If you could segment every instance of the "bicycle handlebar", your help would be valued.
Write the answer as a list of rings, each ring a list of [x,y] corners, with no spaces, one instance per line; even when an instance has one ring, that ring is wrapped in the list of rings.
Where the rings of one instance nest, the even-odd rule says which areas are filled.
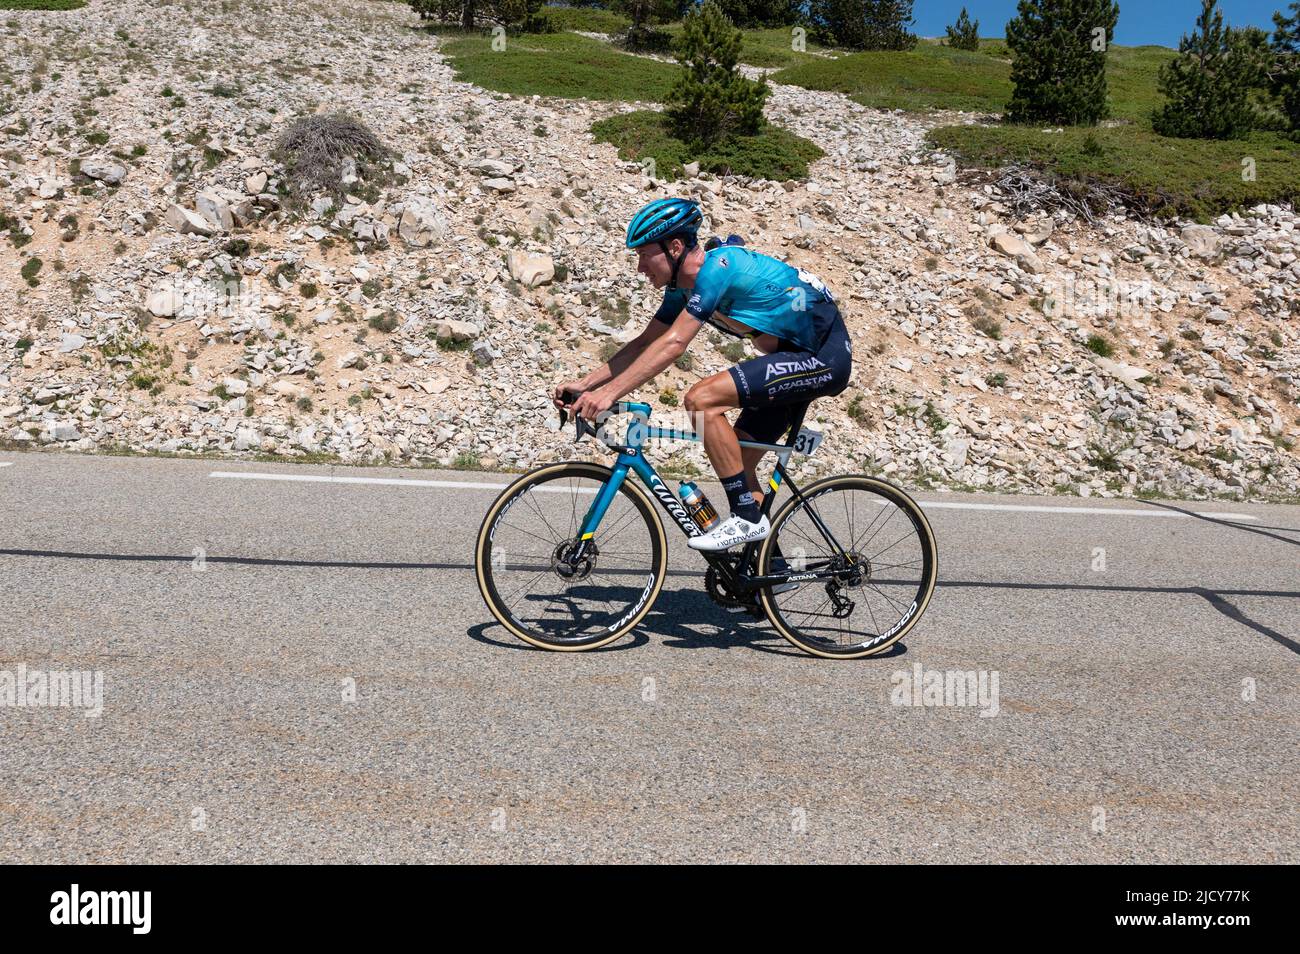
[[[574,418],[575,422],[576,440],[580,440],[588,434],[599,437],[598,430],[588,421],[575,413]],[[580,393],[567,390],[561,393],[561,398],[567,406],[560,411],[561,427],[566,426],[568,419],[568,408],[580,397]],[[638,413],[631,406],[631,402],[619,401],[610,407],[610,413]]]

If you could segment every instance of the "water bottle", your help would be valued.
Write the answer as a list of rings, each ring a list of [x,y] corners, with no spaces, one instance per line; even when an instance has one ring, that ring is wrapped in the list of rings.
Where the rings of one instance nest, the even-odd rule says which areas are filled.
[[[679,490],[679,495],[689,514],[702,531],[707,532],[719,522],[719,516],[699,487],[691,481],[681,483]]]

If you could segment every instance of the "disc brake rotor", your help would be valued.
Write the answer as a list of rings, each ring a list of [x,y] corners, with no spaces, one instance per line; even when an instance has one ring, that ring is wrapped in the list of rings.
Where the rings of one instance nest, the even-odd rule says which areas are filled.
[[[600,552],[593,541],[588,541],[582,556],[575,560],[573,556],[580,541],[570,540],[559,543],[552,554],[551,563],[553,572],[567,583],[578,582],[586,579],[594,569]]]

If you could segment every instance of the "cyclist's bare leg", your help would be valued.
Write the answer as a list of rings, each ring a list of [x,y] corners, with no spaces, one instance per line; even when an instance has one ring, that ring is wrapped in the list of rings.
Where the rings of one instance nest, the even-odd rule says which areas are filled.
[[[756,503],[761,507],[764,495],[756,474],[756,466],[762,458],[768,452],[762,449],[741,447],[741,453],[742,463],[749,488],[753,494]],[[745,431],[735,427],[735,432],[739,441],[754,441],[753,437]]]
[[[749,482],[753,483],[752,466],[745,462],[736,432],[725,416],[726,412],[740,406],[735,384],[729,372],[723,371],[697,382],[686,393],[683,403],[704,443],[705,449],[719,478],[729,476],[744,468]]]

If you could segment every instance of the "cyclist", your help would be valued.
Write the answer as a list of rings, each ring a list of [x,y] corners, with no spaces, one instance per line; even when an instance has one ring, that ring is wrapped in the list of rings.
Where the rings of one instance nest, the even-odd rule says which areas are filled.
[[[555,405],[562,408],[564,391],[581,392],[571,407],[574,412],[593,421],[625,395],[649,381],[684,354],[693,338],[706,323],[729,335],[749,339],[761,355],[695,383],[683,400],[727,495],[731,514],[708,532],[687,541],[693,549],[715,551],[766,538],[771,523],[759,513],[763,497],[754,470],[765,451],[740,447],[739,439],[774,443],[791,425],[791,407],[822,396],[837,395],[847,387],[851,369],[850,337],[830,291],[819,279],[784,262],[749,250],[733,235],[725,244],[713,239],[705,250],[696,237],[703,218],[697,202],[667,197],[650,202],[637,212],[626,229],[626,247],[638,253],[638,271],[666,294],[648,327],[606,362],[581,379],[556,386]],[[734,427],[726,421],[726,411],[742,408]]]

